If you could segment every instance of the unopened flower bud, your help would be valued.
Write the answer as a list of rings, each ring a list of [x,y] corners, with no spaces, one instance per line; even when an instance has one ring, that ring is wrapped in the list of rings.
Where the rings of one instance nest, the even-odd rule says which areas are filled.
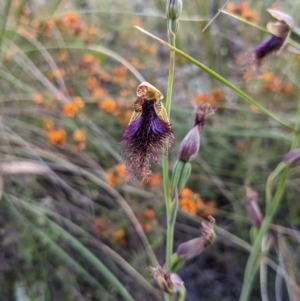
[[[168,27],[169,31],[175,35],[177,34],[179,27],[179,20],[178,20],[182,11],[182,0],[168,0],[166,6],[166,11]]]
[[[208,216],[209,223],[202,222],[201,236],[197,238],[190,240],[179,245],[175,254],[173,254],[171,261],[172,271],[177,271],[182,267],[185,262],[198,256],[205,250],[211,246],[214,242],[216,236],[213,227],[215,223],[215,219],[211,216]]]
[[[287,153],[284,158],[283,161],[289,164],[293,167],[298,166],[300,163],[300,148],[293,150]]]
[[[214,113],[214,111],[209,104],[201,103],[196,108],[194,114],[194,123],[192,129],[190,130],[182,141],[179,147],[179,151],[178,156],[180,161],[186,162],[194,159],[198,152],[200,148],[200,133],[205,123],[208,116]]]
[[[247,211],[248,217],[253,226],[260,228],[261,225],[263,220],[263,216],[261,211],[259,207],[257,202],[258,200],[258,194],[257,192],[252,190],[251,188],[247,187],[246,189],[246,193],[244,201],[246,205],[246,209]]]
[[[190,162],[186,162],[179,160],[177,160],[173,168],[173,170],[171,182],[171,189],[174,195],[177,188],[177,193],[180,194],[186,183],[190,175],[191,171],[191,164]]]
[[[179,151],[178,156],[180,161],[186,162],[194,159],[198,153],[198,152],[200,148],[200,134],[198,126],[194,126],[183,139],[179,147]]]
[[[167,19],[170,20],[175,20],[179,19],[180,16],[182,11],[182,0],[168,0],[166,5],[166,9]]]
[[[156,267],[149,267],[151,274],[151,275],[153,279],[164,292],[171,294],[178,293],[176,294],[184,293],[185,295],[185,290],[184,283],[178,274],[168,272],[165,267],[158,266]]]

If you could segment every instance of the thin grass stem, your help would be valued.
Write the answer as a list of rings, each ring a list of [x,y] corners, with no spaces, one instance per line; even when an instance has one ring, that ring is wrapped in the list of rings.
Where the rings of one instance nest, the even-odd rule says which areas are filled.
[[[231,82],[227,80],[216,72],[211,69],[184,52],[166,42],[138,26],[134,26],[139,30],[154,39],[155,39],[172,50],[184,57],[189,61],[216,79],[229,88],[249,103],[257,108],[263,113],[277,122],[282,125],[289,130],[294,130],[292,126],[287,123],[279,118],[257,102]]]
[[[163,179],[165,200],[166,212],[167,227],[166,242],[166,266],[168,271],[172,270],[171,269],[171,259],[173,248],[173,244],[174,228],[175,220],[171,218],[171,205],[172,199],[171,201],[170,183],[168,161],[168,146],[166,145],[164,146],[163,165]],[[170,115],[172,96],[173,84],[174,80],[175,58],[175,51],[171,49],[170,52],[169,70],[167,91],[166,98],[166,108],[167,114],[170,120]],[[169,30],[168,32],[169,38],[169,43],[175,47],[176,35]],[[165,300],[170,301],[173,297],[169,294],[165,294]]]
[[[252,283],[257,269],[256,266],[257,266],[260,254],[260,246],[264,237],[269,229],[271,225],[272,220],[278,209],[280,204],[281,199],[285,190],[290,168],[287,164],[280,163],[275,170],[270,176],[267,182],[266,195],[267,203],[266,214],[265,218],[256,238],[252,249],[246,265],[242,290],[239,301],[247,301],[250,296],[252,287]],[[299,147],[300,139],[300,95],[298,101],[297,117],[295,127],[295,136],[291,148],[292,149]],[[278,175],[281,175],[273,198],[270,199],[272,191],[272,187]]]
[[[95,266],[102,275],[112,284],[113,284],[123,298],[127,301],[134,301],[133,297],[129,293],[119,280],[116,277],[101,261],[82,244],[79,240],[74,237],[67,231],[49,219],[44,215],[35,210],[31,205],[26,202],[21,202],[20,205],[26,210],[32,213],[40,218],[43,217],[47,223],[54,232],[59,233],[62,238],[63,238],[73,247],[88,261]]]

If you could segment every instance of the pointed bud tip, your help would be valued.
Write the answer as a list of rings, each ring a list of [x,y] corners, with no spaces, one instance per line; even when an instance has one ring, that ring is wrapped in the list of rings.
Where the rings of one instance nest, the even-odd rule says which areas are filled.
[[[206,121],[207,117],[215,113],[215,109],[212,108],[210,104],[205,103],[201,103],[195,108],[194,115],[194,125],[197,125],[201,127],[201,129]]]
[[[167,19],[172,20],[178,20],[179,16],[180,17],[182,10],[182,0],[167,0],[166,7],[166,11]]]
[[[187,134],[184,138],[180,144],[179,148],[178,157],[180,161],[186,162],[190,161],[196,157],[200,148],[200,135],[198,126],[194,126]]]

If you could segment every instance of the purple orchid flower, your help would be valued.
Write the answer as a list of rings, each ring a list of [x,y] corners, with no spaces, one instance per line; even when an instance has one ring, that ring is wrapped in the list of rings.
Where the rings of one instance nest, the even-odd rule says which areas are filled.
[[[137,89],[137,99],[134,103],[134,111],[129,123],[125,128],[122,139],[123,150],[122,151],[122,157],[125,162],[127,173],[133,178],[141,176],[145,182],[151,174],[151,162],[155,163],[159,163],[165,145],[169,147],[173,142],[174,139],[170,123],[169,122],[166,111],[161,101],[163,95],[155,87],[144,81]]]

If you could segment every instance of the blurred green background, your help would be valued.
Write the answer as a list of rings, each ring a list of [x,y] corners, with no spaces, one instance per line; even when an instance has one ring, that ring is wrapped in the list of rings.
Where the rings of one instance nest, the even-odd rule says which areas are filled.
[[[125,288],[135,300],[162,300],[161,294],[150,278],[148,267],[155,264],[154,257],[163,266],[165,253],[165,213],[162,183],[161,166],[153,166],[153,177],[146,183],[128,180],[120,155],[120,143],[123,129],[130,119],[137,86],[145,79],[166,94],[170,50],[133,27],[139,26],[164,40],[168,39],[165,12],[165,1],[79,0],[2,0],[0,4],[0,104],[1,108],[0,179],[0,300],[125,300],[121,292]],[[169,154],[170,169],[177,158],[178,146],[192,124],[193,107],[201,102],[207,102],[217,109],[207,122],[202,133],[200,153],[192,164],[192,174],[180,199],[180,210],[175,231],[175,249],[181,242],[197,237],[201,220],[211,214],[216,218],[217,241],[211,249],[185,266],[179,273],[187,288],[187,300],[238,300],[241,289],[245,265],[251,248],[250,227],[243,200],[246,184],[259,193],[259,204],[263,212],[266,179],[289,150],[294,134],[257,110],[227,88],[177,54],[171,115],[171,122],[176,140]],[[248,59],[255,46],[269,35],[224,14],[220,14],[204,33],[203,28],[225,2],[198,0],[183,1],[183,10],[176,42],[178,47],[229,80],[282,120],[294,127],[298,103],[300,56],[284,51],[265,60],[259,74],[251,74]],[[299,244],[300,234],[299,171],[296,167],[291,173],[281,207],[271,228],[272,245],[268,263],[268,290],[270,300],[299,300]],[[294,17],[295,24],[299,24],[299,3],[291,1],[232,1],[226,6],[228,11],[263,27],[271,20],[266,8],[278,8]],[[251,301],[261,300],[260,282],[257,276]],[[278,273],[278,266],[286,272],[285,279]],[[291,289],[289,280],[297,284]]]

